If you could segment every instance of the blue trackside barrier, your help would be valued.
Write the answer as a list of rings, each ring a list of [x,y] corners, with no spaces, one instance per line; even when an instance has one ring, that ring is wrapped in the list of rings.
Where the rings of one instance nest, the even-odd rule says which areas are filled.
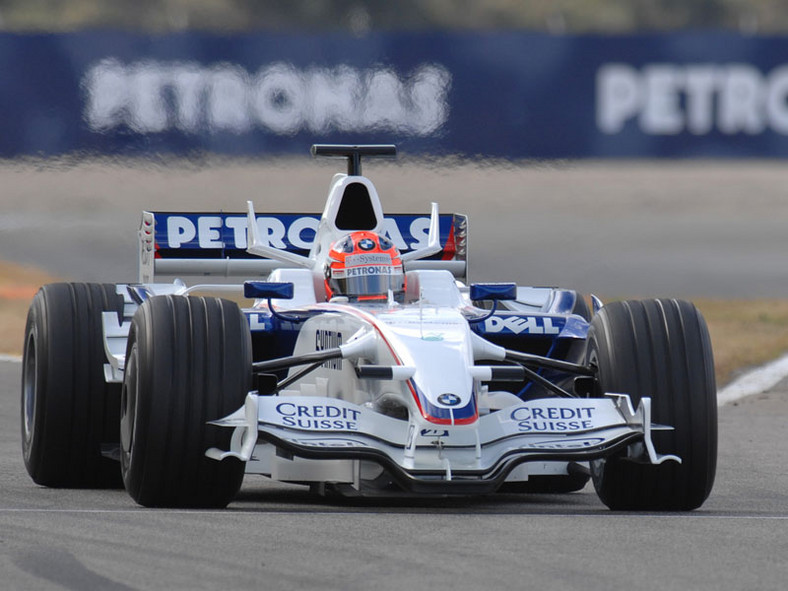
[[[688,32],[614,37],[554,35],[520,32],[477,33],[465,32],[373,33],[365,36],[262,33],[230,36],[190,33],[155,36],[116,32],[83,32],[47,35],[0,34],[0,109],[0,156],[76,154],[186,154],[202,151],[231,155],[299,154],[312,143],[397,143],[404,153],[479,155],[510,158],[639,157],[780,157],[788,155],[788,38],[747,36],[720,32]]]

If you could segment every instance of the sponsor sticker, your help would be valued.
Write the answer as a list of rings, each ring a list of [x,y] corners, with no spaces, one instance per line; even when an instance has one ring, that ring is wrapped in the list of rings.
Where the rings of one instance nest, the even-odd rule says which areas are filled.
[[[553,449],[558,450],[581,449],[598,446],[605,442],[605,438],[595,438],[569,439],[542,441],[529,443],[522,446],[531,449]]]
[[[390,254],[380,253],[359,253],[361,254],[348,255],[345,260],[346,262],[346,266],[351,267],[366,265],[390,265],[392,262]]]
[[[315,350],[320,351],[337,348],[343,344],[343,336],[341,332],[321,329],[315,331]],[[322,366],[327,369],[334,370],[343,370],[343,363],[341,358],[327,360]]]
[[[345,275],[347,278],[356,277],[378,276],[383,275],[393,275],[395,270],[394,266],[388,265],[366,265],[368,266],[351,267],[346,269]]]
[[[155,217],[155,240],[158,247],[165,249],[219,249],[242,250],[247,248],[247,220],[245,214],[197,214],[156,212]],[[318,215],[275,214],[271,215],[258,215],[256,221],[259,236],[265,246],[299,252],[306,252],[313,246],[320,219]],[[401,215],[385,217],[381,234],[390,239],[401,253],[428,246],[430,218],[426,216],[399,214]],[[440,218],[440,231],[442,243],[446,242],[451,230],[453,219],[450,214],[442,214]],[[361,253],[357,256],[387,256],[385,261],[370,260],[371,264],[391,263],[391,258],[383,253]]]
[[[526,407],[520,407],[512,411],[510,416],[512,420],[517,422],[519,432],[561,432],[584,431],[594,427],[594,406],[587,407],[538,407],[534,408]]]
[[[295,428],[313,430],[332,430],[359,431],[359,425],[360,411],[344,406],[327,403],[321,403],[307,404],[291,402],[281,402],[275,406],[275,411],[281,425]]]
[[[457,406],[461,401],[461,397],[456,394],[452,393],[445,393],[438,396],[437,399],[438,402],[446,406]]]
[[[359,241],[358,245],[361,250],[369,251],[375,249],[375,242],[369,238],[365,238]]]
[[[440,333],[427,333],[422,336],[422,340],[430,342],[441,342],[445,340],[444,334]]]
[[[544,316],[521,316],[517,315],[505,316],[494,315],[484,321],[485,332],[490,333],[536,334],[555,335],[559,334],[564,323],[563,319]]]
[[[444,429],[433,429],[425,428],[420,431],[419,435],[422,437],[449,437],[450,434],[448,430]]]
[[[368,447],[368,446],[364,441],[345,438],[327,437],[318,439],[314,438],[290,438],[289,440],[297,444],[310,447],[329,448],[345,448]]]
[[[551,399],[542,399],[529,402],[506,411],[499,419],[508,426],[507,430],[511,432],[535,434],[543,433],[562,434],[576,433],[625,424],[626,422],[610,400],[590,399],[565,400]]]

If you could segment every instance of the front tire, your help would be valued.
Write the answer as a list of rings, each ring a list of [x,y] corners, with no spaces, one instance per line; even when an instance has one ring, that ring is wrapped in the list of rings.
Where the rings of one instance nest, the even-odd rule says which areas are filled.
[[[588,362],[597,367],[599,392],[629,393],[635,407],[644,395],[652,398],[652,422],[674,427],[673,431],[653,431],[655,450],[661,454],[675,454],[683,460],[681,464],[670,461],[657,465],[633,463],[620,455],[591,462],[594,487],[603,503],[614,510],[691,510],[700,506],[709,495],[715,478],[717,450],[717,403],[712,351],[706,323],[698,310],[690,302],[668,299],[615,302],[604,306],[594,318],[588,333]]]
[[[190,507],[225,507],[240,489],[245,465],[232,457],[219,462],[204,457],[209,447],[228,447],[229,430],[206,424],[211,420],[222,418],[241,407],[251,386],[252,374],[251,336],[246,320],[236,304],[216,298],[162,296],[149,299],[141,305],[134,316],[127,346],[126,365],[121,405],[121,462],[124,484],[134,500],[145,506]]]
[[[37,484],[53,487],[92,488],[118,487],[122,485],[117,462],[102,456],[102,444],[117,446],[120,384],[106,383],[104,376],[105,355],[101,312],[112,311],[122,315],[123,299],[111,284],[69,283],[44,285],[34,297],[28,313],[24,341],[21,402],[21,428],[23,457],[27,471]]]

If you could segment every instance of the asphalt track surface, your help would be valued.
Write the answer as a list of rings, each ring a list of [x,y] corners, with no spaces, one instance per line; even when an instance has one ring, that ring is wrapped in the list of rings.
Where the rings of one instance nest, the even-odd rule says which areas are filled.
[[[645,514],[609,512],[590,487],[570,495],[492,495],[476,499],[373,503],[333,501],[310,495],[305,488],[276,484],[259,477],[248,477],[237,500],[224,511],[151,510],[136,506],[123,490],[53,490],[34,485],[25,472],[19,444],[19,387],[21,363],[0,362],[0,575],[3,589],[109,589],[335,589],[339,590],[396,589],[583,589],[589,591],[617,589],[662,590],[784,590],[788,575],[788,484],[785,416],[788,409],[788,382],[769,392],[720,409],[720,452],[716,484],[708,501],[698,511],[682,514]]]
[[[374,181],[386,212],[429,212],[429,202],[438,201],[443,212],[462,212],[470,216],[470,280],[475,281],[514,281],[522,285],[549,285],[567,287],[608,297],[669,297],[788,298],[788,169],[780,162],[684,162],[544,163],[459,165],[448,161],[421,163],[405,157],[399,163],[365,162],[363,172]],[[136,234],[142,209],[165,211],[245,211],[246,200],[252,199],[258,212],[322,212],[331,175],[343,167],[342,161],[305,158],[272,162],[224,163],[217,161],[138,163],[134,166],[90,163],[0,164],[0,258],[42,267],[64,278],[88,281],[127,282],[137,280]]]
[[[783,381],[768,392],[720,409],[720,451],[716,486],[702,509],[686,514],[610,513],[589,488],[571,495],[493,495],[476,499],[377,503],[337,502],[309,495],[306,490],[249,477],[236,501],[224,512],[153,510],[137,507],[124,491],[53,490],[35,486],[24,471],[19,440],[19,363],[0,361],[0,588],[7,589],[538,589],[785,589],[788,578],[788,447],[788,383]],[[471,271],[473,280],[516,280],[522,283],[566,285],[602,294],[743,297],[786,297],[788,175],[777,163],[660,165],[631,163],[617,167],[592,163],[584,166],[426,168],[407,176],[396,166],[366,166],[390,211],[427,211],[426,201],[439,200],[444,210],[471,214]],[[312,162],[317,171],[287,163],[275,167],[202,165],[123,168],[66,165],[56,168],[7,167],[0,171],[0,251],[5,259],[44,267],[60,276],[78,280],[131,281],[136,275],[135,234],[140,210],[242,210],[246,198],[253,198],[259,211],[320,211],[332,166]]]

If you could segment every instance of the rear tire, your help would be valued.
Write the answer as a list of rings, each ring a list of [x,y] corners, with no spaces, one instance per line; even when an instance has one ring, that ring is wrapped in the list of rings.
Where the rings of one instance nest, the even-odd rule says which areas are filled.
[[[27,318],[24,346],[21,403],[21,427],[23,456],[27,471],[37,484],[53,487],[98,488],[123,486],[117,462],[102,456],[102,444],[116,445],[119,440],[118,427],[120,384],[105,383],[104,375],[105,355],[101,313],[109,310],[122,315],[123,299],[111,284],[58,283],[43,286],[34,297]]]
[[[602,502],[613,510],[691,510],[701,506],[711,491],[715,477],[717,450],[717,403],[712,351],[706,324],[701,314],[690,302],[668,299],[615,302],[603,307],[593,319],[588,335],[588,362],[597,367],[599,392],[628,393],[635,407],[644,395],[652,398],[652,422],[674,427],[673,431],[652,432],[656,453],[678,455],[682,460],[681,464],[670,461],[657,465],[633,463],[619,455],[595,461],[591,464],[594,486]]]
[[[121,404],[121,463],[124,483],[133,500],[145,506],[188,507],[225,507],[240,489],[244,473],[244,463],[232,458],[219,461],[206,458],[205,453],[209,447],[228,448],[231,430],[207,424],[210,420],[223,418],[242,406],[252,383],[251,335],[245,318],[235,303],[215,298],[162,296],[149,299],[140,306],[133,319],[127,349],[125,376]]]

